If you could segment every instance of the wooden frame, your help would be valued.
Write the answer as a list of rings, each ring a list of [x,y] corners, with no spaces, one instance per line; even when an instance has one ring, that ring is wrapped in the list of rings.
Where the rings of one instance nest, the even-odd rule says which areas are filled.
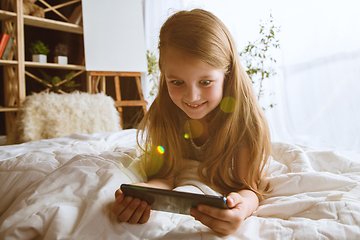
[[[141,79],[142,73],[140,72],[121,72],[99,71],[88,71],[87,74],[87,91],[93,94],[97,93],[102,92],[106,94],[106,77],[113,77],[115,86],[115,105],[120,114],[121,120],[121,126],[124,127],[123,118],[123,107],[134,106],[141,106],[145,115],[147,111],[146,106],[148,103],[144,99],[142,91],[141,83]],[[134,77],[136,82],[137,88],[139,94],[140,100],[122,100],[121,95],[120,81],[120,77]]]

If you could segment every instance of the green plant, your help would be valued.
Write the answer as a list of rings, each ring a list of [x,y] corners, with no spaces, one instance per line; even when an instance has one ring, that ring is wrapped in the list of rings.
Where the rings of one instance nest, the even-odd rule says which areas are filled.
[[[45,45],[42,41],[38,40],[37,41],[30,43],[30,47],[29,49],[32,55],[33,54],[42,54],[47,55],[50,51],[48,47],[48,46]]]
[[[70,92],[74,91],[78,87],[82,85],[80,84],[76,84],[76,83],[73,79],[75,76],[75,71],[72,71],[65,75],[63,80],[58,76],[51,77],[51,76],[44,72],[45,71],[40,70],[45,79],[41,81],[42,84],[49,88],[49,90],[56,93],[63,92]]]
[[[68,54],[68,46],[66,44],[62,43],[58,43],[55,47],[54,51],[54,55],[57,56],[67,56]]]
[[[270,13],[270,18],[265,22],[260,21],[260,32],[259,30],[260,37],[253,42],[248,41],[248,44],[240,54],[241,59],[245,62],[246,71],[253,84],[253,86],[257,92],[257,97],[259,101],[264,94],[264,89],[263,84],[264,80],[269,79],[275,75],[276,75],[276,71],[271,66],[277,62],[271,55],[274,49],[279,49],[280,47],[279,40],[276,39],[276,33],[280,33],[280,26],[276,26],[273,17]],[[271,103],[268,107],[273,108],[276,104]],[[270,93],[271,96],[274,93]],[[267,109],[263,107],[264,110]]]
[[[158,60],[155,54],[154,53],[147,50],[147,58],[148,76],[151,76],[150,82],[153,82],[153,86],[151,90],[150,91],[150,96],[152,96],[156,95],[158,88],[159,80],[159,76],[160,72],[159,71]]]

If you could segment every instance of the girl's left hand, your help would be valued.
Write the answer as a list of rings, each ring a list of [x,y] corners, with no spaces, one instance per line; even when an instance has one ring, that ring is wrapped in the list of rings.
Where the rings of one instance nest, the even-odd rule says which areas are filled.
[[[230,209],[221,209],[205,205],[200,205],[196,208],[191,208],[190,215],[194,217],[194,218],[210,228],[217,233],[225,236],[234,233],[240,226],[246,217],[247,207],[242,196],[239,194],[234,192],[227,195],[227,204]]]

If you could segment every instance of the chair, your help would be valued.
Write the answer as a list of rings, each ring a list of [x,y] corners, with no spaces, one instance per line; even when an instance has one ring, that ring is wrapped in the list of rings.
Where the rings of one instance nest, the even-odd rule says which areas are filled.
[[[22,103],[15,122],[14,127],[7,140],[7,144],[12,144],[45,139],[62,137],[72,133],[87,134],[99,132],[108,132],[121,130],[120,121],[120,117],[118,112],[114,105],[114,100],[110,97],[102,93],[96,94],[91,94],[83,92],[75,92],[67,94],[45,93],[28,95]]]

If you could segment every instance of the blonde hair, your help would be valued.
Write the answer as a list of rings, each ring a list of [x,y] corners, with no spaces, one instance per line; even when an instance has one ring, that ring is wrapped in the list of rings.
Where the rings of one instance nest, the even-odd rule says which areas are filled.
[[[198,59],[215,68],[224,70],[225,76],[223,94],[223,99],[234,99],[236,107],[229,113],[224,112],[218,105],[210,114],[209,130],[211,136],[215,136],[198,169],[199,177],[219,192],[225,195],[231,192],[243,189],[251,189],[261,196],[267,189],[257,191],[253,188],[251,183],[259,184],[263,177],[264,168],[270,155],[271,148],[270,135],[266,119],[254,95],[250,80],[241,66],[238,54],[232,36],[224,24],[210,12],[198,8],[191,11],[180,11],[171,16],[163,25],[160,31],[159,44],[159,64],[161,72],[158,95],[140,124],[138,130],[138,142],[141,137],[147,144],[144,149],[146,153],[146,168],[149,178],[162,178],[177,174],[182,161],[182,154],[186,151],[184,141],[183,131],[186,117],[185,113],[174,104],[169,96],[163,69],[165,52],[170,48],[174,48]],[[251,161],[248,171],[249,173],[246,179],[238,179],[237,174],[232,162],[234,155],[243,144],[250,149]],[[162,146],[164,150],[161,155],[156,150],[157,146]]]

